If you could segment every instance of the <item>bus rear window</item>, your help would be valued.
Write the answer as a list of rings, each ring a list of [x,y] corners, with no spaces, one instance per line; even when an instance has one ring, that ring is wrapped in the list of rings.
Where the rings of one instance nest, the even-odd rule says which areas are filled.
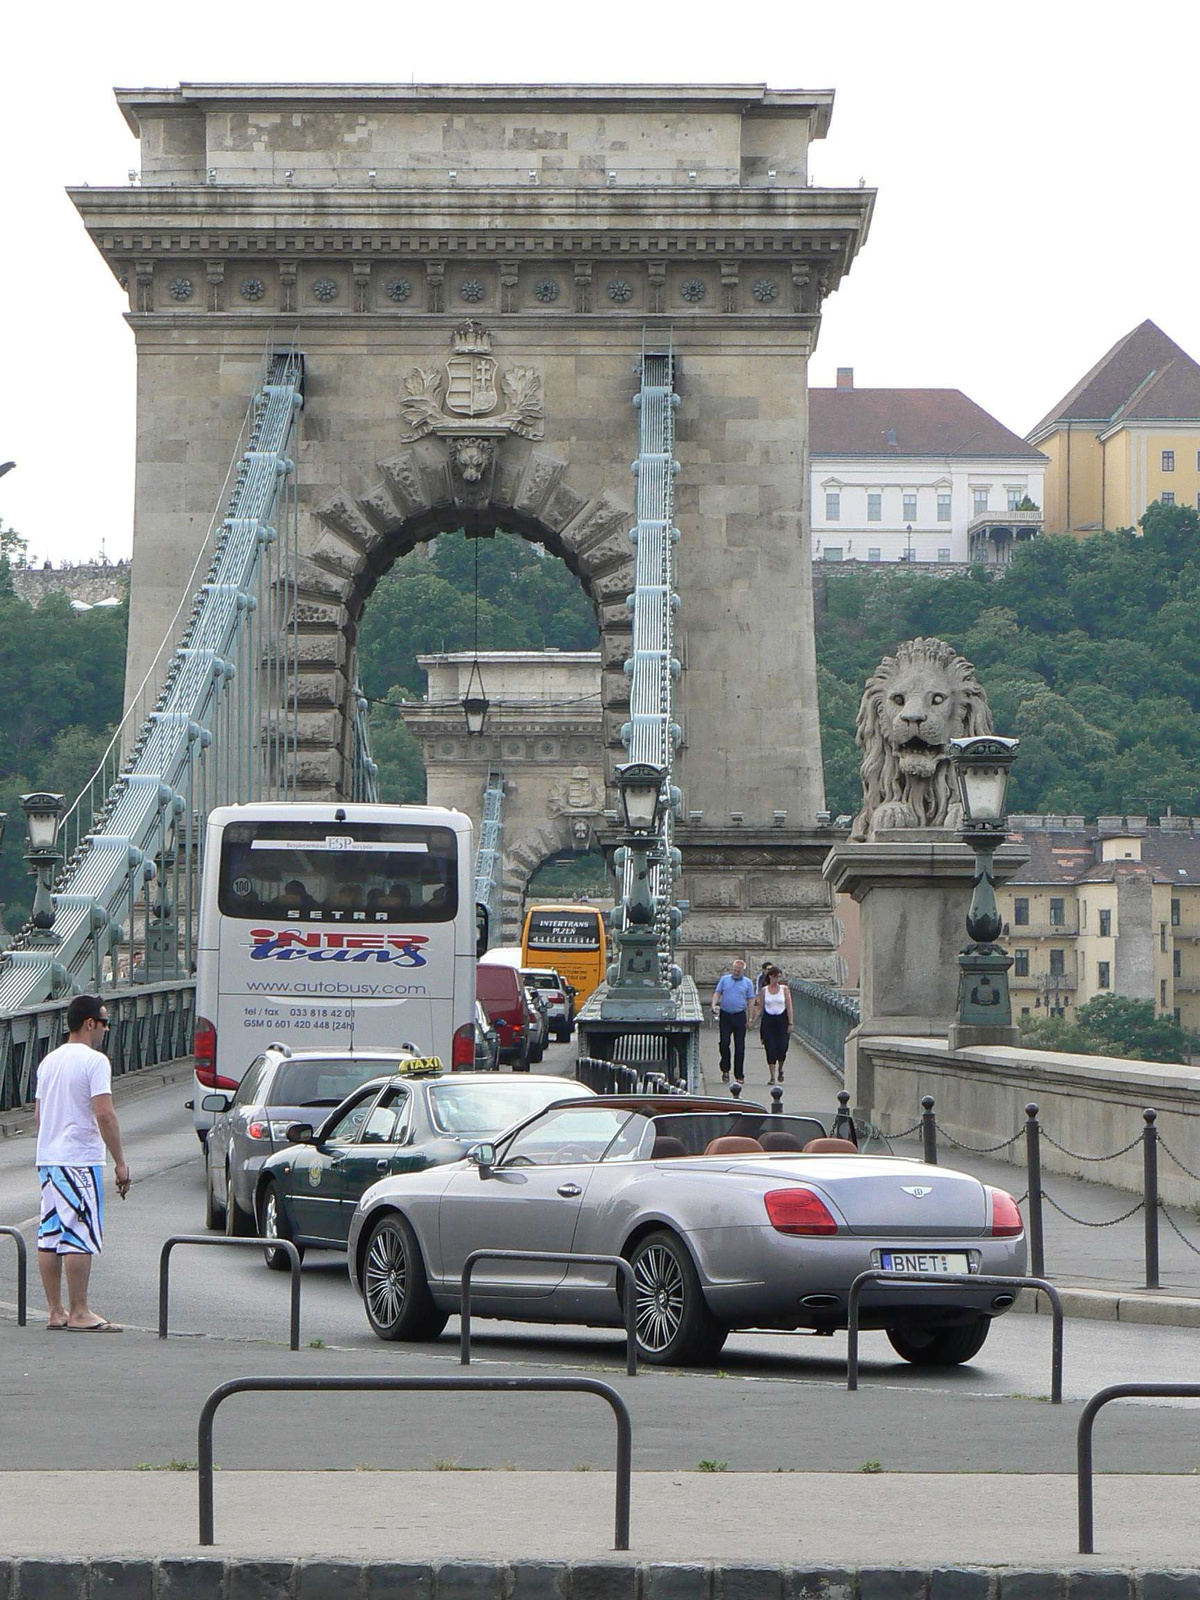
[[[526,944],[531,949],[564,950],[596,950],[600,946],[598,912],[535,910],[530,911]]]
[[[453,919],[458,909],[457,839],[452,829],[395,824],[277,821],[231,823],[223,834],[218,903],[222,915],[240,919],[378,925],[441,922]]]

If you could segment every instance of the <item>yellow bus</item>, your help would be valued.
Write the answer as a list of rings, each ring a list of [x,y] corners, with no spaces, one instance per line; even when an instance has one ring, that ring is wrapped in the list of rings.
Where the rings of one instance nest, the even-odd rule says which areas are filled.
[[[599,907],[586,904],[547,904],[531,906],[526,913],[521,946],[522,967],[551,968],[576,990],[576,1010],[580,1008],[605,977],[608,958],[606,930],[603,913]]]

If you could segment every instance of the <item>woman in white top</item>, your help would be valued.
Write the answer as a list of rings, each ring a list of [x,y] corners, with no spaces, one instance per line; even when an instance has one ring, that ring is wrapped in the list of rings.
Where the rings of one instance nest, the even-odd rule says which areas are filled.
[[[781,970],[776,966],[771,966],[766,975],[766,982],[755,997],[755,1017],[760,1018],[760,1038],[766,1053],[770,1084],[784,1082],[784,1064],[788,1050],[793,1019],[793,1003],[790,989],[783,984]]]

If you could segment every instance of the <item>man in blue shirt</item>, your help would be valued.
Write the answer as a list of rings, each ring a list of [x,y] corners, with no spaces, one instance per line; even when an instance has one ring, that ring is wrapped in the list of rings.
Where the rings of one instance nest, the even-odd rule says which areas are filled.
[[[754,997],[754,984],[745,974],[745,961],[738,957],[732,964],[732,971],[721,976],[714,990],[711,1003],[714,1017],[719,1019],[719,1046],[722,1083],[728,1083],[730,1075],[730,1041],[734,1044],[733,1071],[738,1082],[743,1082],[748,1007]]]

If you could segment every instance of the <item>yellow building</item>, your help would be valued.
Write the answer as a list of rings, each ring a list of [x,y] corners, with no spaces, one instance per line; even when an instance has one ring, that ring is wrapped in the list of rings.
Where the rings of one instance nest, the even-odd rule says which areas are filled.
[[[1014,1018],[1048,1013],[1070,1017],[1076,1008],[1098,995],[1110,992],[1154,1002],[1157,1012],[1172,1016],[1188,1030],[1200,1031],[1200,819],[1169,817],[1154,825],[1144,817],[1105,816],[1086,826],[1082,817],[1025,816],[1012,818],[1013,835],[1030,849],[1030,861],[1012,881],[996,889],[1004,929],[1003,942],[1015,960],[1010,979]]]
[[[1147,506],[1157,500],[1200,508],[1200,366],[1149,319],[1123,337],[1026,437],[1049,458],[1045,476],[1045,532],[1081,532],[1136,526]]]

